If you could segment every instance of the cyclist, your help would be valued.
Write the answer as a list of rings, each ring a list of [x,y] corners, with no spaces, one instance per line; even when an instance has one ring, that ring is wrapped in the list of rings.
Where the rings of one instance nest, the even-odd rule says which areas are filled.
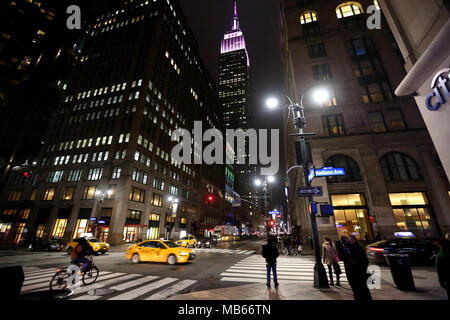
[[[82,265],[80,269],[81,272],[84,272],[89,265],[90,261],[86,256],[91,254],[92,253],[92,249],[88,242],[85,238],[81,238],[77,240],[78,244],[74,249],[72,252],[71,257],[71,263],[77,265]]]

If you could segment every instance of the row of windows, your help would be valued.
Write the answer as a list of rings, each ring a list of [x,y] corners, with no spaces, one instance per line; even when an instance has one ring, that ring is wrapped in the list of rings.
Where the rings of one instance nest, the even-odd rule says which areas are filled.
[[[388,153],[381,158],[380,163],[384,177],[386,182],[411,181],[415,181],[422,180],[422,176],[420,172],[420,169],[416,162],[409,156],[401,153]],[[346,176],[332,177],[327,178],[328,183],[360,182],[362,182],[362,179],[360,169],[356,161],[350,157],[343,155],[335,155],[328,160],[325,165],[328,167],[345,168],[346,172]]]
[[[336,9],[336,15],[338,19],[346,18],[347,17],[359,15],[364,13],[363,7],[360,3],[351,1],[340,4]],[[300,21],[302,25],[307,24],[318,21],[318,14],[313,11],[307,11],[302,13],[300,17]],[[377,9],[380,9],[380,7],[377,0],[373,1]]]
[[[322,117],[324,132],[326,136],[342,136],[346,135],[344,122],[342,114],[331,115]],[[368,113],[368,120],[369,126],[372,132],[379,133],[387,132],[388,130],[383,115],[382,111],[374,111]],[[407,129],[401,110],[393,109],[395,110],[388,110],[387,113],[390,119],[390,129],[393,131],[401,131]]]

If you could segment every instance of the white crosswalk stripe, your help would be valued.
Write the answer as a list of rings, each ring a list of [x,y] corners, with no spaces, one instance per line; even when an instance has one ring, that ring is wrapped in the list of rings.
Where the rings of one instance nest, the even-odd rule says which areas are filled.
[[[198,282],[197,280],[185,280],[174,278],[161,278],[157,276],[146,276],[139,274],[114,273],[112,272],[104,271],[99,274],[97,281],[93,284],[88,286],[83,286],[73,290],[73,294],[67,300],[89,301],[98,300],[132,300],[137,299],[144,300],[163,300],[177,294],[181,294]],[[37,291],[48,290],[50,281],[56,270],[55,268],[38,270],[34,268],[25,270],[25,280],[22,294],[32,293]],[[105,296],[100,296],[101,293],[96,289],[111,289]]]
[[[196,249],[194,250],[198,253],[210,253],[231,254],[248,255],[256,253],[254,252],[256,251],[249,250],[229,249],[208,248],[207,248],[204,248],[200,249]]]
[[[261,256],[251,256],[233,265],[220,275],[221,281],[249,283],[265,283],[267,280],[267,272],[265,259]],[[314,268],[315,262],[312,258],[298,257],[279,257],[277,260],[277,273],[279,282],[314,282]],[[340,263],[343,274],[340,275],[340,279],[341,283],[348,283],[345,275],[343,262]],[[328,269],[325,265],[326,271],[328,275]],[[334,281],[337,277],[333,274]]]

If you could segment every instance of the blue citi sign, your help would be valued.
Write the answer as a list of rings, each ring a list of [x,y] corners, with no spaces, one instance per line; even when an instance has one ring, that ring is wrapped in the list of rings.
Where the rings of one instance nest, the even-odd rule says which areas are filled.
[[[431,86],[433,92],[429,94],[426,98],[426,105],[427,109],[431,111],[435,111],[439,110],[442,105],[446,103],[446,97],[450,97],[450,92],[447,86],[447,83],[449,79],[450,73],[450,68],[446,68],[439,71],[433,79]]]

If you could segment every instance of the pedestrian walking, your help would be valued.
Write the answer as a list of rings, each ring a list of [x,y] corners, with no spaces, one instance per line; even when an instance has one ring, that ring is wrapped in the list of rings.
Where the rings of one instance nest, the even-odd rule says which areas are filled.
[[[367,272],[368,265],[369,263],[364,251],[354,236],[350,239],[344,236],[341,239],[342,244],[339,248],[339,258],[344,261],[344,264],[346,275],[353,292],[355,300],[360,301],[366,301],[373,300],[367,285],[367,280],[369,276]]]
[[[340,287],[340,276],[342,272],[341,271],[339,264],[340,261],[335,247],[331,239],[327,237],[326,236],[323,245],[323,263],[327,265],[328,266],[330,281],[330,285],[334,287],[333,273],[333,268],[336,275],[336,285]]]
[[[308,241],[312,249],[313,248],[314,250],[313,241],[313,240],[310,234],[308,234],[307,238],[308,236]]]
[[[375,242],[377,242],[381,241],[381,236],[378,232],[375,237]]]
[[[289,255],[289,253],[290,241],[288,237],[285,237],[283,241],[283,247],[284,245],[283,252],[285,256]]]
[[[267,275],[267,286],[270,287],[271,283],[271,273],[273,273],[273,276],[275,287],[279,286],[277,275],[277,259],[279,256],[279,252],[277,248],[273,243],[273,240],[270,238],[268,238],[267,245],[263,246],[262,251],[262,255],[265,259],[266,261]]]
[[[446,289],[449,301],[450,299],[450,241],[444,238],[439,240],[438,244],[440,248],[440,251],[436,258],[436,265],[439,282],[442,288]]]
[[[366,232],[365,235],[366,244],[370,244],[370,237],[369,233]]]

